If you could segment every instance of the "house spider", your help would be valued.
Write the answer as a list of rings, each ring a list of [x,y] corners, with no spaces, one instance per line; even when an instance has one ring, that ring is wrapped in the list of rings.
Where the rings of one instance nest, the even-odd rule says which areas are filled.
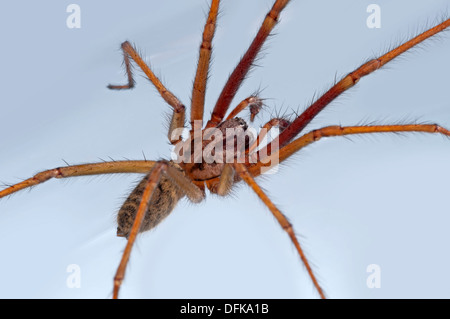
[[[290,215],[288,211],[290,209],[284,209],[282,210],[292,218],[294,218],[294,216],[292,216],[292,212]],[[326,281],[325,282],[329,279],[327,278],[321,274],[322,279]],[[320,266],[319,271],[320,274],[320,268],[321,268],[324,266],[319,263],[318,262],[318,266]],[[308,236],[309,237],[308,244],[311,240],[312,241],[309,235]],[[327,291],[330,293],[332,293],[328,287]],[[388,104],[390,104],[389,101],[384,101]],[[413,62],[411,68],[415,66],[414,65]],[[218,55],[219,51],[217,48],[217,53]],[[211,89],[213,86],[214,85],[210,85]],[[296,230],[300,233],[302,233],[303,232]],[[172,91],[176,93],[175,89]],[[341,70],[344,72],[347,70]],[[366,86],[370,86],[368,83]],[[264,91],[264,94],[266,94],[266,91]],[[212,97],[213,100],[216,97]],[[314,253],[314,250],[312,250],[312,253]],[[364,79],[366,80],[364,81],[369,81],[369,80]],[[274,96],[278,96],[274,94],[273,95]],[[284,206],[287,207],[291,207],[289,206]],[[216,63],[216,65],[218,64],[220,63]],[[419,94],[420,96],[423,94]],[[439,118],[439,122],[441,122],[440,120]],[[386,73],[388,73],[389,72],[384,72]],[[131,105],[130,107],[127,108],[131,108]],[[335,141],[338,143],[340,142]],[[215,44],[214,44],[215,46],[217,45]],[[384,73],[383,72],[379,72],[382,73]],[[169,78],[168,75],[167,78]],[[273,96],[271,95],[269,95],[269,96]],[[275,41],[277,40],[272,40]],[[394,69],[396,68],[395,66]],[[170,89],[172,90],[171,87]],[[447,123],[442,123],[445,124]],[[293,10],[292,8],[291,10]],[[265,62],[264,64],[266,64]],[[242,89],[241,91],[243,91]],[[293,99],[292,101],[294,101]],[[297,102],[296,100],[295,102]],[[369,52],[370,54],[370,51]],[[274,64],[275,66],[275,63]],[[239,101],[239,98],[238,99]],[[447,126],[448,128],[448,125]],[[295,225],[294,226],[295,228]]]

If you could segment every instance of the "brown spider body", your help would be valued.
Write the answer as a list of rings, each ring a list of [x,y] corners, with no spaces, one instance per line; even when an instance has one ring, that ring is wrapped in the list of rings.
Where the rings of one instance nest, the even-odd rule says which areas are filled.
[[[197,203],[204,199],[206,188],[219,195],[226,195],[236,181],[244,181],[265,205],[292,242],[319,296],[326,297],[297,239],[292,225],[256,182],[255,178],[264,173],[263,169],[271,165],[273,159],[277,159],[276,163],[282,162],[305,147],[324,138],[360,134],[418,132],[450,136],[450,131],[436,124],[399,124],[383,125],[327,126],[308,132],[303,131],[316,116],[338,97],[354,86],[364,77],[374,72],[405,52],[449,27],[450,19],[445,20],[385,53],[370,60],[335,82],[326,92],[311,103],[304,112],[291,119],[273,118],[262,127],[269,129],[276,126],[281,130],[276,143],[261,144],[264,133],[259,134],[253,145],[244,133],[244,142],[239,145],[237,136],[227,140],[227,129],[239,129],[246,134],[247,124],[235,115],[247,108],[251,110],[249,119],[253,120],[261,107],[260,97],[250,96],[230,111],[230,105],[276,23],[289,0],[275,0],[249,47],[229,77],[212,111],[210,118],[204,122],[205,97],[212,46],[220,0],[212,0],[203,35],[192,93],[190,112],[191,136],[186,143],[173,135],[176,130],[184,128],[186,117],[186,108],[176,96],[164,86],[130,42],[124,41],[121,46],[124,56],[124,63],[128,77],[128,85],[108,85],[110,89],[122,90],[134,87],[131,63],[135,63],[145,74],[167,104],[171,105],[173,114],[168,134],[169,140],[175,146],[190,146],[187,157],[179,157],[172,161],[127,160],[64,166],[43,171],[23,181],[0,190],[0,199],[21,190],[32,187],[53,178],[124,173],[136,173],[146,175],[130,194],[117,215],[117,236],[127,237],[127,243],[114,279],[113,297],[117,299],[134,242],[138,233],[154,228],[172,211],[179,200],[185,196],[192,202]],[[211,161],[204,158],[204,152],[221,159]],[[212,133],[207,129],[215,129],[217,138],[209,139]],[[201,138],[200,144],[195,142],[196,132]],[[257,162],[249,161],[252,155],[256,155]],[[200,149],[200,155],[196,154],[195,149]],[[196,129],[196,120],[201,123]],[[215,149],[214,145],[223,147]]]

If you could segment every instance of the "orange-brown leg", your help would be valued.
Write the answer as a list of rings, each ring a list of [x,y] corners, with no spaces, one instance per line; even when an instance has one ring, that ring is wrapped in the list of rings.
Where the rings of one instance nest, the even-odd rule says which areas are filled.
[[[405,125],[384,125],[362,126],[347,126],[349,127],[333,126],[325,127],[320,129],[314,130],[302,136],[283,147],[278,151],[274,152],[269,156],[269,160],[264,160],[264,163],[260,161],[256,164],[249,167],[248,169],[253,176],[259,176],[262,167],[270,165],[272,161],[270,158],[276,159],[277,163],[281,162],[308,145],[319,140],[323,137],[341,136],[359,134],[386,133],[413,132],[435,133],[450,136],[450,131],[436,124],[407,124]]]
[[[162,171],[165,164],[159,162],[158,164],[157,162],[149,175],[148,179],[147,184],[144,189],[143,193],[133,225],[128,238],[127,244],[124,251],[119,265],[114,278],[113,299],[117,299],[120,287],[123,281],[127,264],[131,253],[132,247],[135,241],[137,235],[141,227],[146,212],[147,212],[149,203],[153,193],[158,184],[161,177]]]
[[[200,48],[199,57],[196,74],[193,87],[191,102],[191,115],[190,120],[192,129],[194,126],[194,121],[203,121],[204,106],[205,100],[205,95],[212,50],[212,41],[214,36],[220,0],[212,0],[208,17],[204,29],[202,42]]]
[[[257,96],[253,95],[249,97],[240,102],[230,113],[227,117],[226,120],[232,119],[233,118],[243,110],[248,107],[250,108],[250,122],[253,122],[255,117],[259,112],[261,109],[263,105],[263,100]]]
[[[134,84],[130,58],[134,60],[135,62],[142,70],[155,87],[161,96],[173,109],[173,114],[169,130],[168,137],[172,144],[174,144],[180,140],[180,138],[172,139],[172,133],[175,129],[184,127],[185,115],[185,107],[174,94],[167,89],[144,61],[133,46],[126,40],[121,46],[124,56],[124,62],[127,74],[128,84],[124,85],[108,85],[108,88],[117,90],[133,88]]]
[[[436,26],[422,33],[378,58],[370,61],[364,64],[354,71],[350,73],[338,82],[310,106],[298,117],[293,121],[289,127],[280,134],[280,146],[284,146],[297,136],[305,127],[314,117],[337,97],[347,90],[352,87],[363,77],[379,69],[386,64],[406,51],[427,39],[446,29],[450,26],[450,20],[449,18]],[[266,154],[270,154],[271,150],[269,144]]]
[[[228,79],[217,101],[212,113],[211,118],[207,124],[207,127],[215,127],[222,121],[237,91],[245,78],[262,46],[276,24],[278,20],[279,15],[284,8],[288,4],[289,0],[276,0],[272,8],[267,15],[252,43]]]
[[[145,174],[149,172],[156,163],[153,161],[117,161],[113,162],[106,162],[90,164],[77,165],[61,167],[48,170],[39,173],[32,177],[21,182],[6,188],[0,191],[0,198],[10,195],[23,189],[31,187],[44,182],[52,178],[61,178],[81,176],[106,174],[121,173],[143,173]]]
[[[301,259],[304,264],[309,275],[318,293],[322,299],[325,299],[325,295],[303,251],[297,238],[296,237],[292,226],[285,216],[282,213],[272,202],[255,181],[250,173],[247,169],[244,164],[236,163],[234,164],[236,171],[239,175],[253,190],[269,209],[277,220],[280,225],[287,233],[295,246],[298,253]]]

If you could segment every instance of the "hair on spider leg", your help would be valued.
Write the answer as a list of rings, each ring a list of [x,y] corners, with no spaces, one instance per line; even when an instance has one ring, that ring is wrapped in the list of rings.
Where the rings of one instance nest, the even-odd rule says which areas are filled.
[[[412,34],[411,38],[416,36],[430,28],[443,22],[450,18],[450,12],[448,8],[443,11],[434,18],[428,18],[421,24],[415,24],[415,30],[410,34]],[[428,39],[418,44],[419,49],[423,45],[428,46],[431,42],[434,45],[441,42],[442,39],[448,36],[449,29],[445,29],[440,32],[436,34]]]
[[[302,132],[308,131],[313,124],[322,120],[327,114],[334,113],[338,112],[337,106],[346,106],[345,102],[349,100],[351,94],[360,87],[355,86],[340,94],[339,96],[330,102],[328,106],[319,113],[303,128]],[[306,101],[303,106],[298,106],[296,110],[292,110],[296,118],[305,111],[312,105],[318,101],[328,90],[336,85],[336,84],[347,76],[348,72],[342,75],[341,72],[335,71],[332,82],[328,84],[323,86],[323,88],[319,90],[314,90],[311,97],[306,99]],[[370,61],[371,59],[366,60]]]
[[[270,112],[268,117],[271,118],[276,118],[285,117],[288,111],[289,106],[285,106],[285,102],[284,101],[280,104],[277,104],[273,103],[273,104],[269,106],[266,102],[265,106],[264,111]],[[274,100],[276,99],[269,98],[266,100]],[[284,109],[285,109],[283,115],[281,115],[281,113],[283,110]]]
[[[209,195],[210,196],[220,200],[226,200],[229,198],[231,198],[236,201],[238,200],[241,193],[242,189],[245,189],[246,184],[245,186],[243,183],[234,183],[231,188],[229,188],[227,193],[225,194],[227,195],[219,195],[208,190],[207,191]]]
[[[8,184],[2,181],[0,181],[0,186],[4,187],[8,187],[12,186],[12,184]]]
[[[211,75],[211,71],[215,62],[215,53],[214,46],[211,42],[210,51],[209,62],[209,66],[207,70],[206,77],[205,86],[204,90],[208,92],[208,88],[210,81],[209,82]],[[219,6],[214,27],[216,33],[220,25],[217,21],[221,18],[222,12],[222,6]],[[208,21],[208,19],[209,13],[204,10],[204,7],[203,9],[204,17],[204,21]],[[194,87],[195,82],[196,78],[196,72],[194,72],[192,82],[190,87]],[[198,69],[200,53],[199,51],[197,54],[196,70]],[[203,28],[201,32],[199,32],[201,38],[199,42],[200,46],[201,46],[203,42],[203,38],[202,36],[203,32]],[[189,97],[191,103],[192,105],[192,93]],[[209,12],[210,6],[211,5],[207,5]]]
[[[264,91],[268,88],[268,85],[267,85],[263,87],[262,88],[262,83],[260,82],[257,88],[253,91],[252,95],[259,96],[261,96]]]
[[[427,139],[429,138],[428,136],[440,135],[447,139],[450,137],[447,131],[444,129],[444,132],[439,130],[440,134],[432,134],[428,131],[403,131],[373,132],[370,134],[363,134],[363,133],[339,136],[339,138],[344,138],[344,139],[353,143],[356,143],[355,139],[361,139],[366,141],[377,142],[381,139],[387,138],[384,136],[398,136],[404,138],[411,139],[411,136],[415,135],[419,136],[423,136]],[[377,126],[390,125],[388,126],[416,125],[427,125],[436,126],[439,128],[443,128],[439,124],[432,121],[420,121],[416,119],[415,120],[410,117],[404,117],[406,118],[395,121],[389,120],[383,120],[361,121],[356,125],[351,126],[359,126],[364,127]],[[339,127],[345,127],[344,125],[340,124]],[[432,133],[438,133],[437,131]],[[306,148],[310,147],[308,145]]]
[[[135,68],[128,53],[124,51],[124,47],[123,47],[125,43],[129,43],[129,41],[124,41],[120,46],[119,50],[121,51],[122,55],[121,64],[121,68],[124,73],[125,77],[128,81],[129,82],[125,85],[118,85],[108,84],[107,87],[109,89],[116,90],[120,90],[133,89],[135,86],[136,82],[134,76],[134,72]]]
[[[271,111],[269,118],[273,118],[284,119],[287,121],[291,122],[293,118],[297,116],[294,109],[291,108],[290,111],[288,106],[285,107],[284,103],[283,103],[279,106],[274,106],[270,107],[270,111]]]
[[[349,90],[347,90],[342,93],[336,98],[332,100],[330,104],[332,104],[338,101],[342,102],[342,97],[347,95],[351,91],[355,90],[354,86]],[[394,45],[391,40],[390,45],[392,45],[383,51],[385,53],[399,46],[398,45]],[[393,63],[386,63],[380,68],[385,68],[386,64],[390,67]],[[364,63],[363,64],[371,61],[373,59],[366,59]],[[312,102],[308,104],[311,105],[316,101],[315,98],[313,98]],[[424,30],[423,26],[418,34],[421,34]],[[419,46],[423,44],[424,42],[426,43],[429,39],[426,40],[422,42],[421,42]],[[330,110],[334,108],[328,107],[324,110]],[[335,81],[333,82],[337,83],[336,80],[337,80],[337,76],[335,74]],[[308,124],[304,129],[308,128],[311,123],[308,123]],[[417,48],[417,46],[415,46],[411,49],[413,49]],[[318,119],[317,115],[316,117],[313,121]],[[436,35],[429,38],[431,39],[435,37]],[[412,50],[410,49],[405,52],[409,52]],[[408,37],[408,39],[413,38],[415,37]],[[319,117],[323,112],[319,113],[319,114]],[[400,43],[403,43],[403,40],[401,40]],[[322,97],[323,94],[318,95]],[[376,60],[379,57],[375,57]],[[314,97],[317,96],[314,93]],[[341,78],[341,79],[346,77],[345,76]],[[403,54],[398,55],[403,56]],[[383,56],[381,55],[376,55],[379,56]],[[397,54],[396,58],[398,58]],[[439,32],[438,35],[440,35]]]
[[[425,31],[449,19],[450,18],[450,14],[447,9],[433,19],[427,18],[423,23],[415,23],[412,28],[410,25],[408,32],[400,33],[396,32],[396,38],[384,44],[382,48],[372,52],[371,59],[375,59],[391,51],[397,47],[420,35]],[[399,55],[395,56],[393,60],[379,68],[378,70],[386,69],[387,70],[391,70],[396,69],[395,64],[397,62],[408,60],[410,56],[420,51],[427,51],[432,43],[434,48],[438,44],[443,43],[442,39],[448,36],[449,29],[447,28],[420,42]]]
[[[165,132],[169,131],[169,130],[171,126],[173,114],[173,111],[168,110],[164,110],[162,113],[162,116],[163,118],[161,122]],[[168,145],[172,145],[172,144],[168,138],[166,138],[166,142]],[[186,118],[183,126],[184,128],[186,125]]]
[[[257,63],[260,61],[266,56],[268,47],[270,42],[270,40],[273,34],[273,29],[267,36],[266,40],[262,43],[262,46],[261,46],[253,60],[249,66],[248,70],[243,76],[242,81],[239,82],[239,86],[236,88],[235,93],[237,92],[242,85],[243,82],[250,77],[254,69],[262,66]],[[241,55],[236,66],[240,64],[241,63],[244,56],[245,55]],[[227,81],[228,81],[233,73],[229,73]],[[255,38],[254,36],[253,39]]]
[[[373,119],[373,116],[369,115],[365,115],[365,116],[355,123],[354,125],[359,126],[376,125],[382,123],[389,123],[389,117],[390,116],[386,115],[383,117],[385,118]],[[339,122],[340,127],[341,126],[343,125],[342,122]]]
[[[10,195],[12,196],[8,196],[5,198],[1,198],[0,201],[0,206],[3,199],[4,200],[6,201],[9,200],[9,199],[14,197],[14,196],[18,194],[17,193],[13,193],[13,194]],[[7,188],[12,186],[15,184],[8,184],[2,181],[1,180],[1,184],[2,188]]]
[[[164,78],[162,74],[160,74],[160,71],[152,67],[151,61],[150,60],[147,56],[145,52],[142,48],[138,48],[135,44],[128,41],[123,42],[128,43],[131,47],[143,61],[152,71],[162,84],[166,87]],[[148,78],[144,71],[139,67],[139,69],[135,64],[137,63],[129,57],[130,73],[133,69],[131,68],[137,69],[137,72],[139,72],[139,76],[149,82],[152,83],[152,80]],[[132,72],[133,86],[135,86],[136,81],[133,73]],[[150,85],[157,93],[158,91],[158,87],[157,89],[154,85]],[[125,60],[122,62],[125,63]]]
[[[143,150],[142,149],[142,154],[145,162],[146,160],[147,162],[147,159]]]
[[[62,159],[62,160],[67,166],[71,166],[70,165],[66,160]]]
[[[126,60],[127,59],[123,58],[121,60],[121,65],[120,65],[123,71],[125,71],[124,75],[127,75],[126,70]],[[122,47],[123,43],[121,43],[117,50],[118,51],[124,56],[128,56],[128,54],[127,53],[123,51]],[[133,71],[135,69],[135,65],[134,67],[133,63],[129,63],[130,71]],[[131,42],[127,40],[126,40],[125,42]],[[132,42],[132,46],[134,47],[134,45]]]
[[[267,100],[272,100],[273,98],[262,97],[263,92],[267,89],[267,86],[263,87],[261,87],[261,82],[258,87],[249,95],[252,97],[256,97],[260,103],[256,103],[258,104],[254,110],[254,114],[253,118],[261,112],[259,111],[261,111],[266,108],[267,105],[263,102]],[[252,105],[250,105],[250,111],[252,114]]]

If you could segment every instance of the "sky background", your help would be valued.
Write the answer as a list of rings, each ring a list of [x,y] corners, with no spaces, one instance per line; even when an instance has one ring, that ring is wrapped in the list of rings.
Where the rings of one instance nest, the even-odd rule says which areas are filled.
[[[42,170],[64,165],[99,161],[108,158],[150,159],[169,158],[165,116],[170,109],[141,75],[134,90],[117,92],[106,89],[107,84],[125,83],[120,45],[125,39],[134,42],[169,89],[188,106],[208,1],[203,0],[131,1],[120,3],[108,1],[76,1],[81,8],[81,29],[68,29],[66,23],[68,1],[15,1],[4,4],[0,20],[3,48],[0,53],[2,100],[0,108],[0,181],[13,184]],[[329,298],[450,298],[449,214],[450,140],[425,134],[390,135],[323,139],[294,156],[277,173],[259,181],[272,199],[290,219]],[[267,209],[245,185],[240,185],[228,199],[211,196],[198,206],[183,200],[169,217],[155,229],[140,236],[133,251],[120,296],[124,298],[312,298],[318,297],[291,243]],[[51,181],[0,201],[1,298],[109,298],[112,294],[113,277],[126,242],[116,236],[115,214],[140,175],[119,175]],[[266,123],[273,111],[303,110],[314,96],[328,88],[336,74],[343,75],[428,26],[448,10],[450,1],[377,1],[381,8],[381,29],[368,29],[366,7],[374,1],[293,1],[285,10],[259,64],[237,94],[233,106],[260,87],[268,105],[256,125]],[[333,104],[308,126],[307,130],[335,124],[350,125],[373,122],[385,124],[411,121],[436,122],[450,129],[450,36],[447,32],[366,78]],[[227,77],[248,46],[273,1],[269,0],[223,0],[214,45],[214,57],[205,105],[209,115]],[[369,264],[379,264],[381,271],[381,288],[369,289],[366,284]],[[68,288],[66,282],[70,263],[81,268],[81,288]]]

